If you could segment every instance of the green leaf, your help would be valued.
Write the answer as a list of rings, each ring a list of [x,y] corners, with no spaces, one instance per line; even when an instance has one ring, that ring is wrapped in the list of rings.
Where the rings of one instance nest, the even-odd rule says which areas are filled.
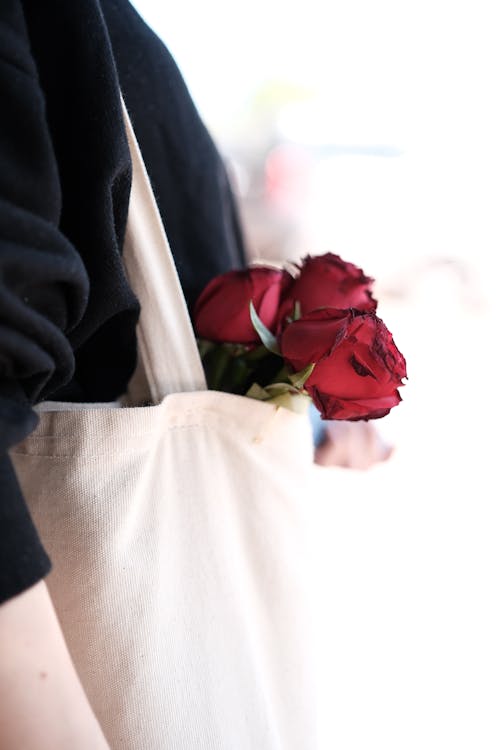
[[[232,359],[228,366],[226,382],[230,385],[232,392],[241,394],[245,392],[247,383],[252,373],[252,368],[248,366],[245,358],[241,356],[237,356]]]
[[[300,319],[301,317],[301,305],[299,300],[295,300],[294,307],[292,317],[292,321],[296,321]]]
[[[259,399],[260,400],[267,400],[286,393],[294,395],[300,395],[300,391],[289,383],[279,382],[281,383],[274,383],[263,387],[254,382],[251,387],[247,392],[246,396]]]
[[[269,351],[264,345],[260,345],[245,353],[245,357],[248,362],[258,362],[263,359],[269,356]]]
[[[282,408],[286,408],[297,413],[306,413],[309,407],[311,401],[310,397],[300,392],[288,383],[279,383],[270,385],[263,388],[254,382],[245,396],[269,403]]]
[[[305,384],[315,367],[315,363],[313,363],[301,371],[290,375],[289,378],[292,384],[299,390],[303,388]]]
[[[247,391],[246,396],[252,398],[263,401],[267,401],[270,397],[266,390],[260,386],[256,383],[253,383],[249,390]]]
[[[272,334],[260,319],[255,309],[252,301],[250,301],[250,315],[253,326],[266,349],[275,354],[280,355],[280,351],[278,345],[276,337]]]
[[[299,414],[307,414],[312,399],[309,396],[302,394],[283,393],[275,396],[267,402],[278,407],[285,408]]]
[[[230,347],[230,350],[233,357],[246,357],[251,350],[248,345],[238,344],[225,344],[226,347]]]
[[[265,387],[266,392],[270,395],[276,395],[280,393],[289,393],[298,394],[300,391],[294,386],[289,383],[281,382],[276,383],[272,383]]]
[[[197,339],[198,348],[201,360],[203,360],[207,353],[215,347],[215,343],[208,340],[202,339]]]

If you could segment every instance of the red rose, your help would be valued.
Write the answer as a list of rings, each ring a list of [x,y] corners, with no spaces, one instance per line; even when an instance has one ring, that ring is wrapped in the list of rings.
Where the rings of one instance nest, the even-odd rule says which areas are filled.
[[[361,313],[355,310],[340,310],[328,308],[312,312],[287,326],[281,337],[281,350],[287,364],[297,373],[315,361],[315,368],[304,386],[324,419],[353,420],[378,418],[386,415],[401,399],[397,389],[406,377],[406,364],[403,356],[396,347],[391,334],[381,320],[373,313]]]
[[[251,300],[258,315],[266,327],[274,332],[283,291],[291,283],[292,278],[288,272],[268,267],[252,267],[246,270],[229,272],[218,276],[209,283],[200,296],[194,308],[194,323],[197,336],[210,341],[246,344],[258,344],[260,340],[251,322],[249,308]]]
[[[328,253],[320,256],[309,256],[304,259],[300,267],[300,274],[294,281],[286,293],[280,315],[283,318],[291,315],[296,301],[300,301],[300,312],[304,315],[315,309],[326,307],[341,309],[355,308],[364,312],[375,312],[378,303],[373,299],[371,291],[373,283],[373,279],[364,275],[363,271],[353,264],[343,260],[337,255]]]

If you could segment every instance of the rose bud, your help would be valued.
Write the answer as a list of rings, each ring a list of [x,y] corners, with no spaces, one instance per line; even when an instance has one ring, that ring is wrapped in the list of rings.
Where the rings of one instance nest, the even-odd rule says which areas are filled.
[[[364,312],[374,312],[378,304],[372,296],[373,279],[364,275],[363,271],[356,266],[341,259],[338,255],[329,253],[319,256],[307,256],[299,267],[300,274],[287,291],[280,314],[283,319],[292,315],[295,303],[299,301],[301,316],[315,309],[326,307],[341,309],[355,308]]]
[[[259,318],[269,330],[274,333],[283,292],[293,279],[288,272],[279,269],[257,266],[245,270],[233,271],[217,276],[209,283],[200,296],[194,308],[194,323],[197,336],[213,342],[237,343],[250,345],[260,343],[260,339],[251,322],[249,306],[252,301]]]
[[[355,310],[339,310],[327,308],[309,313],[286,327],[281,337],[281,350],[287,365],[297,373],[314,362],[315,367],[304,386],[324,419],[348,420],[373,419],[385,416],[401,399],[397,389],[406,377],[406,361],[395,345],[391,334],[382,321],[374,313],[361,313]]]

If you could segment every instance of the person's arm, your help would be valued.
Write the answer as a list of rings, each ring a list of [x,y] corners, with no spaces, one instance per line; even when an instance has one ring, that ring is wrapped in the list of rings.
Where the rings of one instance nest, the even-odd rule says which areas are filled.
[[[21,594],[0,605],[0,750],[13,750],[18,747],[27,750],[105,750],[109,747],[89,704],[72,663],[45,584],[41,581]]]

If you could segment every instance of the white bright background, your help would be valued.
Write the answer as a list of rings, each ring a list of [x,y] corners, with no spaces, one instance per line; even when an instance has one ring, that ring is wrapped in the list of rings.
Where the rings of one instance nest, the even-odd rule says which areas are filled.
[[[409,382],[403,391],[404,403],[378,425],[382,435],[396,445],[392,460],[365,473],[329,468],[318,481],[318,497],[310,497],[316,557],[314,583],[319,615],[317,644],[320,661],[321,750],[500,750],[500,495],[497,479],[499,349],[497,297],[500,243],[500,45],[495,3],[486,1],[408,0],[310,0],[309,4],[274,0],[161,3],[156,0],[135,0],[135,5],[173,52],[202,114],[222,150],[229,155],[240,128],[242,113],[256,89],[269,81],[284,81],[313,91],[310,109],[285,113],[287,133],[301,141],[325,140],[348,149],[315,165],[300,219],[308,244],[304,252],[334,250],[378,279],[379,311],[408,360]],[[349,152],[349,148],[384,145],[400,154],[390,158]]]

